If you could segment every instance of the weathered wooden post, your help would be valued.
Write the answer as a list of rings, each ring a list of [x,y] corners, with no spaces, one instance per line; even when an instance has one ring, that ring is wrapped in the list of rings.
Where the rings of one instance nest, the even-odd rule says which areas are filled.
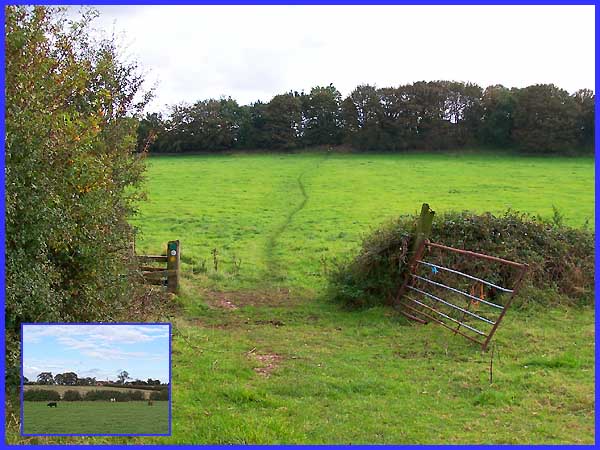
[[[430,236],[432,228],[432,224],[435,213],[435,211],[431,210],[428,203],[423,203],[420,216],[417,225],[415,236],[415,241],[413,245],[413,252],[416,253],[419,247],[421,247],[424,241],[428,239]]]
[[[394,306],[398,307],[400,298],[404,295],[406,288],[411,277],[415,270],[417,262],[422,256],[424,251],[426,242],[429,238],[431,233],[433,219],[436,211],[431,210],[428,203],[423,203],[420,216],[416,227],[413,246],[406,258],[409,262],[404,281],[397,294],[394,300]]]
[[[178,239],[174,241],[169,241],[167,247],[167,292],[173,293],[177,293],[179,285],[179,277],[180,255],[180,244]]]

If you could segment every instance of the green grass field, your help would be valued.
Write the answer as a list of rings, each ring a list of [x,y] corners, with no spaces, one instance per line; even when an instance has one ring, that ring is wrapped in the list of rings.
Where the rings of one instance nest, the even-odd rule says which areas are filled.
[[[349,255],[359,246],[362,233],[399,214],[416,212],[424,201],[437,211],[464,209],[501,213],[509,207],[550,218],[555,205],[572,227],[594,226],[594,162],[592,158],[536,158],[486,155],[408,155],[276,154],[262,155],[151,157],[147,179],[148,198],[134,222],[143,233],[137,240],[137,253],[160,253],[169,239],[181,239],[183,271],[179,313],[170,319],[173,324],[173,434],[169,437],[132,438],[129,442],[172,444],[289,443],[481,444],[486,443],[594,443],[594,312],[592,307],[534,306],[510,310],[494,338],[493,379],[490,383],[490,352],[484,353],[464,339],[434,325],[418,326],[407,322],[388,308],[346,312],[326,299],[324,271],[333,258]],[[61,438],[46,440],[34,438],[27,443],[80,442]],[[124,442],[116,438],[91,438],[81,443]],[[211,249],[219,250],[218,272],[214,270]],[[242,263],[236,270],[234,258]]]
[[[133,221],[143,233],[137,242],[138,252],[156,253],[164,249],[169,239],[181,239],[184,269],[198,271],[204,261],[209,270],[213,265],[211,250],[217,248],[220,260],[220,271],[210,279],[218,286],[254,288],[258,286],[311,287],[322,285],[322,261],[341,255],[357,247],[361,235],[373,227],[397,215],[416,212],[424,201],[437,211],[466,209],[502,213],[508,208],[551,217],[553,205],[561,211],[569,225],[580,227],[588,221],[591,228],[594,223],[594,162],[592,158],[535,158],[500,156],[452,155],[344,155],[302,154],[298,155],[259,155],[156,157],[150,158],[146,189],[149,201],[142,205],[140,215]],[[242,259],[238,277],[232,277],[234,259]]]
[[[169,423],[169,402],[165,401],[156,402],[150,407],[147,402],[134,401],[113,403],[100,401],[92,402],[85,401],[67,402],[59,402],[58,407],[54,408],[47,407],[47,402],[32,402],[26,401],[24,405],[24,434],[164,434],[168,433]]]

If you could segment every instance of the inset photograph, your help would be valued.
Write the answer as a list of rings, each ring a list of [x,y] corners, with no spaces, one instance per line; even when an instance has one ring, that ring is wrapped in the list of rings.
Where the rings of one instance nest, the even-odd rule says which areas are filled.
[[[22,342],[21,435],[170,435],[170,323],[141,324],[22,324]]]

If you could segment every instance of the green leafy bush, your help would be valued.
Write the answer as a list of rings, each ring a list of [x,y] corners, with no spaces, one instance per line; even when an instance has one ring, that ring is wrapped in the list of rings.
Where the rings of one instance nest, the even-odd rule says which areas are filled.
[[[89,11],[78,21],[69,22],[63,10],[49,7],[30,7],[8,6],[6,13],[6,328],[17,331],[21,322],[111,320],[128,303],[132,290],[128,267],[128,254],[131,248],[132,230],[126,220],[133,210],[144,165],[134,154],[137,122],[134,117],[144,102],[139,96],[142,80],[136,65],[122,62],[114,41],[93,39],[90,28],[96,13]]]
[[[80,392],[76,390],[68,390],[63,393],[63,395],[62,399],[65,401],[79,401],[83,400],[83,398]]]
[[[151,392],[150,396],[150,400],[163,401],[168,401],[169,399],[169,393],[168,389],[163,388],[162,390],[158,391]]]
[[[61,396],[57,391],[45,389],[32,389],[23,391],[23,397],[24,401],[56,401],[61,400]]]
[[[552,221],[509,210],[499,217],[489,213],[453,212],[435,215],[430,241],[453,247],[465,249],[527,264],[529,268],[525,280],[525,289],[552,292],[572,303],[583,304],[593,302],[594,276],[594,234],[586,230],[569,228],[562,225],[556,212]],[[404,280],[408,253],[416,224],[417,216],[402,216],[376,230],[363,240],[362,248],[354,259],[337,264],[330,276],[331,297],[347,306],[362,307],[386,303],[393,297]],[[445,261],[446,265],[468,273],[476,273],[492,281],[509,284],[512,274],[506,269],[484,264],[477,260],[451,254]],[[536,296],[536,301],[542,302],[548,295]]]
[[[135,63],[123,62],[114,39],[92,38],[91,23],[97,14],[91,9],[79,19],[69,19],[64,9],[42,6],[7,6],[5,10],[5,103],[5,179],[6,231],[5,292],[6,368],[18,367],[18,335],[21,322],[70,322],[108,321],[122,318],[132,300],[136,298],[130,251],[133,233],[127,219],[133,212],[144,167],[143,160],[135,155],[137,115],[149,98],[141,90],[143,80]],[[6,380],[14,383],[13,375]]]
[[[110,401],[111,398],[115,398],[116,402],[131,401],[137,401],[144,400],[144,396],[143,392],[139,391],[134,391],[130,390],[126,391],[120,390],[116,391],[108,390],[90,390],[85,393],[83,399],[87,401]]]
[[[351,307],[373,306],[387,301],[402,282],[412,235],[416,227],[416,219],[411,217],[402,217],[398,220],[390,223],[374,231],[363,239],[362,246],[357,256],[351,260],[334,262],[334,268],[329,274],[330,288],[330,293],[335,300]]]

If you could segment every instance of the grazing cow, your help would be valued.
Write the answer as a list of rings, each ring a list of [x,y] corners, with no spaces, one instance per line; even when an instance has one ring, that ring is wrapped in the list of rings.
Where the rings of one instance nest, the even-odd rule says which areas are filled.
[[[148,401],[148,406],[152,406],[153,405],[153,401]]]
[[[110,402],[116,402],[116,398],[110,398]]]
[[[49,407],[57,407],[57,402],[50,402],[46,405]]]

